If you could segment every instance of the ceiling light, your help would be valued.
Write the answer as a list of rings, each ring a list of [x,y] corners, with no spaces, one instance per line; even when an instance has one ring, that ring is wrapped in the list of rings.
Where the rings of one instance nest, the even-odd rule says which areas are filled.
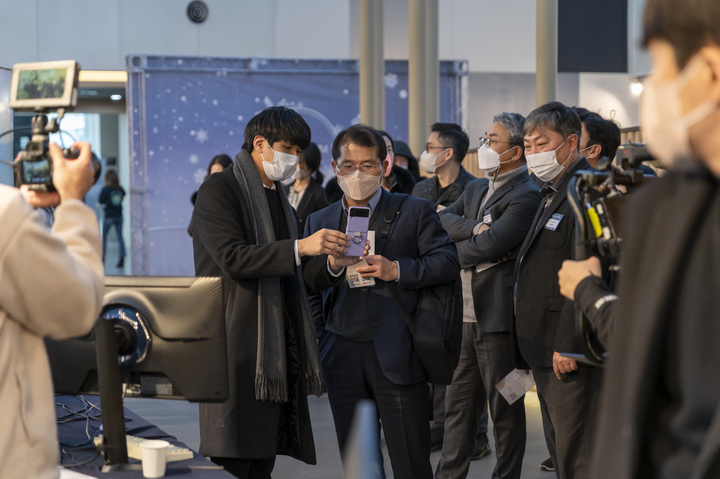
[[[631,86],[631,90],[634,95],[639,95],[641,94],[643,90],[643,86],[641,82],[636,80],[632,82]]]
[[[111,95],[111,100],[116,101],[118,101],[122,99],[122,95],[118,94]]]

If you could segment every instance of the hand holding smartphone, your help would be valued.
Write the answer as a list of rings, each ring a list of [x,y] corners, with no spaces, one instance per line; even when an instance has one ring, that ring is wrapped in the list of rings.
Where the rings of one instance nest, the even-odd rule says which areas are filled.
[[[349,244],[345,256],[363,256],[365,250],[367,238],[367,234],[369,227],[370,209],[366,207],[350,207],[348,210],[348,218],[346,230],[346,234],[350,237]]]

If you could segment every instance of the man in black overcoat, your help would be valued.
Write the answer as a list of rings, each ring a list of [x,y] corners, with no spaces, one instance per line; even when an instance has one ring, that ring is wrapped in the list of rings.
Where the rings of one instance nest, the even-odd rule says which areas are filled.
[[[310,129],[299,114],[283,107],[272,107],[264,110],[247,123],[243,146],[232,167],[210,177],[200,186],[191,224],[196,276],[222,276],[226,281],[226,323],[228,346],[230,398],[222,404],[204,404],[200,406],[201,452],[240,478],[269,478],[277,454],[289,455],[310,464],[316,461],[307,402],[307,393],[322,394],[321,373],[308,294],[332,286],[343,279],[330,274],[330,266],[339,268],[352,262],[352,258],[336,259],[348,244],[346,234],[323,229],[308,238],[299,239],[296,214],[290,206],[280,183],[295,172],[300,151],[310,143]],[[315,257],[305,264],[300,264],[303,257]]]
[[[626,219],[627,232],[623,244],[622,271],[613,320],[610,356],[605,373],[593,470],[593,478],[720,478],[720,382],[717,377],[720,360],[720,306],[717,299],[720,288],[720,41],[720,3],[715,0],[687,0],[680,5],[673,0],[648,0],[644,20],[644,39],[653,61],[653,71],[645,83],[641,107],[642,137],[653,156],[670,166],[665,176],[642,186],[630,203]]]

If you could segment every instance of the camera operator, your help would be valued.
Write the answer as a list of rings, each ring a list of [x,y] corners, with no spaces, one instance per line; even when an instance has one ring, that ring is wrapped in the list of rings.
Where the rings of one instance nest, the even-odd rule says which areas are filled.
[[[609,349],[612,327],[612,314],[618,297],[602,278],[602,267],[600,261],[597,257],[591,257],[585,260],[579,261],[568,260],[564,261],[558,274],[560,293],[568,299],[573,300],[590,322],[599,340],[605,348]]]
[[[83,335],[90,331],[100,311],[104,292],[99,227],[94,212],[82,203],[82,199],[93,184],[90,144],[77,142],[73,147],[81,149],[77,160],[66,160],[58,146],[51,143],[50,150],[54,169],[53,182],[57,191],[41,193],[0,185],[0,276],[2,283],[0,290],[0,408],[4,415],[2,431],[0,435],[0,478],[57,477],[57,443],[56,422],[53,403],[53,388],[43,335],[59,339]],[[51,232],[44,227],[39,213],[32,209],[58,205]]]
[[[643,188],[630,202],[626,234],[623,243],[623,274],[615,307],[611,353],[606,370],[593,469],[594,478],[681,477],[720,478],[720,383],[717,378],[720,361],[720,310],[716,295],[720,287],[720,187],[720,110],[720,3],[715,0],[686,0],[680,9],[675,0],[649,0],[644,11],[644,43],[649,49],[654,69],[645,84],[641,105],[643,135],[650,152],[670,167],[666,175]]]

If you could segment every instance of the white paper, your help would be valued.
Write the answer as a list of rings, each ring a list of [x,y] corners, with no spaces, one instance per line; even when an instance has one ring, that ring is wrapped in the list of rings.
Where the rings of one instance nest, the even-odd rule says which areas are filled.
[[[365,259],[356,264],[346,268],[346,279],[350,288],[367,287],[376,285],[373,277],[362,278],[357,271],[358,266],[359,267],[368,265]],[[375,235],[375,231],[371,230],[367,232],[367,239],[370,243],[369,252],[370,256],[374,254]]]
[[[531,370],[527,375],[524,370],[519,369],[515,369],[495,386],[503,397],[506,399],[509,404],[512,404],[522,397],[526,393],[535,386],[535,381]]]
[[[66,469],[59,466],[59,475],[60,479],[93,479],[93,476],[86,475],[70,469]]]

